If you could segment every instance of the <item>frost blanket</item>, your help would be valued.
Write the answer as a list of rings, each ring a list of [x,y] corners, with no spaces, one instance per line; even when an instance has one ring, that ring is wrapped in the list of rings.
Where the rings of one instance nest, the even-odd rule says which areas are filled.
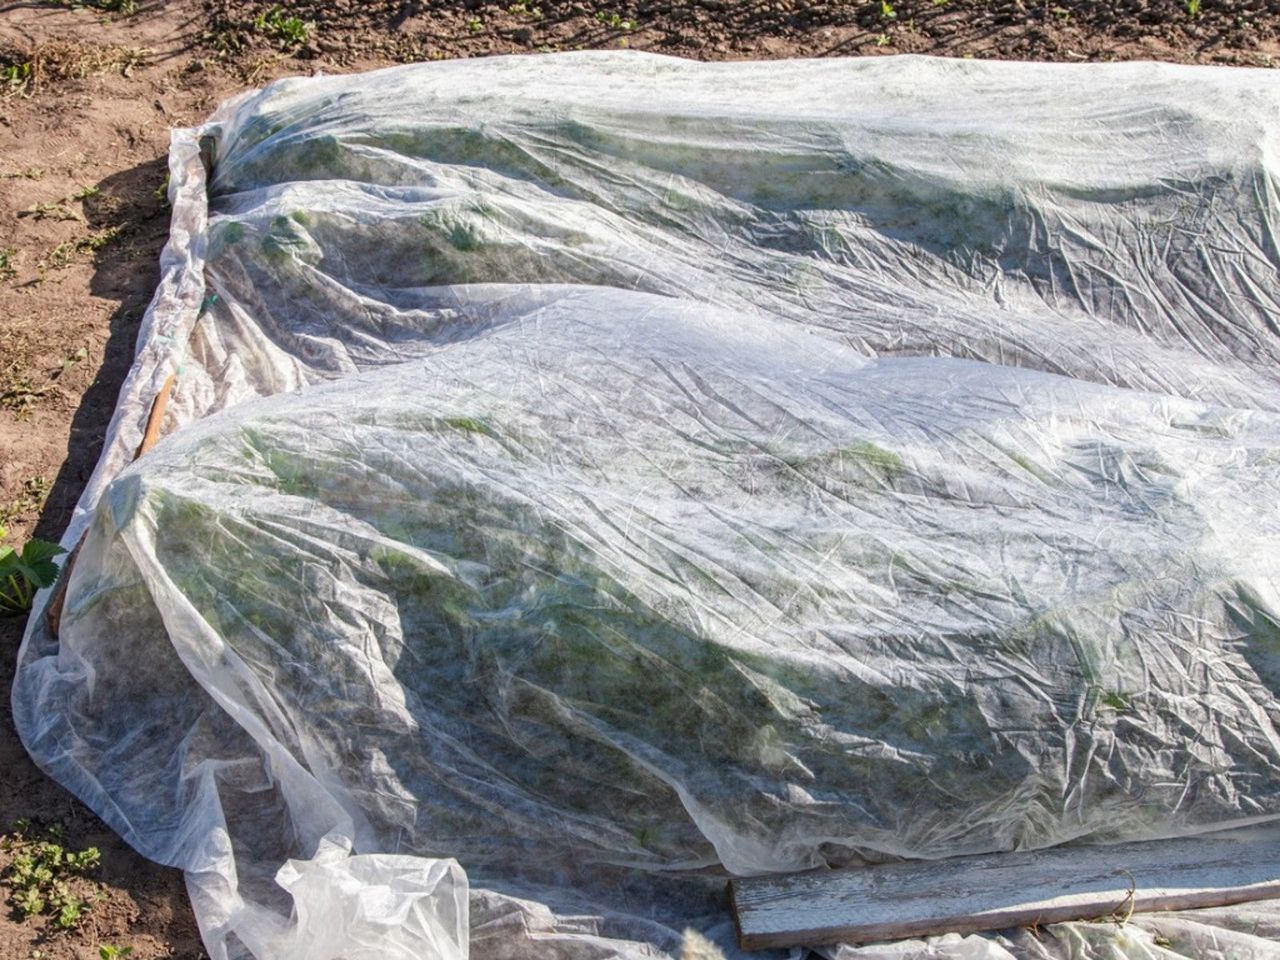
[[[1276,304],[1280,79],[1273,72],[1145,65],[1041,66],[905,58],[708,65],[620,53],[468,61],[277,83],[225,106],[206,126],[176,133],[172,155],[173,237],[104,458],[64,542],[83,540],[58,638],[33,618],[14,691],[15,716],[32,755],[148,856],[183,867],[214,960],[605,958],[670,955],[689,925],[729,945],[724,878],[818,866],[1189,834],[1280,816],[1280,307]],[[854,957],[954,958],[1272,955],[1280,909],[1265,904],[1177,916],[834,951]],[[129,467],[154,394],[177,371],[162,443]]]

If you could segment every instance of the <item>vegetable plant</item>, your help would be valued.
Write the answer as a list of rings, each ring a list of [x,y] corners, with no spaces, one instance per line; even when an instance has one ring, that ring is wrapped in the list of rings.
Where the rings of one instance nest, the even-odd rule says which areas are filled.
[[[254,29],[266,36],[283,49],[287,49],[299,46],[306,42],[311,33],[312,25],[296,16],[286,16],[280,7],[274,7],[268,12],[257,16],[253,22]]]
[[[41,915],[52,916],[55,928],[71,929],[79,923],[89,906],[88,902],[71,890],[69,880],[96,868],[100,861],[100,851],[94,846],[77,852],[67,848],[63,842],[63,832],[59,827],[50,828],[42,838],[31,835],[30,823],[20,821],[14,825],[14,832],[0,841],[0,849],[11,855],[11,862],[0,878],[10,889],[9,903],[25,918]]]
[[[9,546],[0,545],[0,615],[16,615],[29,611],[36,590],[53,585],[59,571],[52,559],[66,551],[54,543],[34,539],[29,541],[19,550]],[[7,535],[7,531],[0,526],[0,539]]]
[[[595,19],[599,22],[611,28],[629,31],[635,28],[635,21],[624,18],[619,14],[615,12],[600,11],[595,14]]]
[[[0,64],[0,97],[17,96],[25,94],[34,78],[34,70],[32,62],[22,62],[9,64]]]

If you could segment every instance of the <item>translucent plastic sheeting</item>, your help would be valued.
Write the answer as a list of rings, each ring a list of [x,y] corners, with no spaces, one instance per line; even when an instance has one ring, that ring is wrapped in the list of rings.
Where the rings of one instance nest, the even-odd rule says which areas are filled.
[[[163,274],[103,457],[64,543],[82,542],[57,639],[33,617],[14,689],[15,718],[33,756],[149,857],[184,868],[212,958],[585,960],[674,954],[687,926],[734,950],[722,886],[729,875],[1207,832],[1280,815],[1280,508],[1280,357],[1276,188],[1280,77],[1264,71],[1164,66],[1049,66],[902,58],[709,65],[618,53],[459,61],[352,76],[282,81],[224,106],[204,127],[175,133],[170,186],[175,218]],[[830,951],[827,957],[962,960],[1275,956],[1280,907],[1263,905]],[[176,370],[164,441],[130,467],[154,394]]]

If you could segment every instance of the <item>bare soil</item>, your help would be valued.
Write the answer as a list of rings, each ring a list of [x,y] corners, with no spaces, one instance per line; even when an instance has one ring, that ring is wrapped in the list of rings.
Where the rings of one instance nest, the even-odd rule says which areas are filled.
[[[526,0],[420,0],[281,0],[278,4],[229,0],[85,0],[81,2],[0,2],[0,520],[13,544],[32,536],[58,540],[96,459],[153,285],[169,219],[163,195],[169,128],[197,123],[228,95],[287,74],[350,71],[404,62],[505,53],[624,47],[705,59],[922,53],[962,57],[1071,61],[1141,59],[1267,67],[1280,64],[1280,0],[1203,0],[1196,13],[1194,0],[901,0],[891,3],[838,0]],[[6,696],[0,709],[0,835],[18,818],[63,825],[71,847],[99,846],[103,862],[85,889],[95,902],[75,930],[57,933],[46,917],[24,919],[7,904],[0,909],[0,960],[98,958],[101,945],[132,946],[134,960],[204,955],[179,873],[144,861],[29,761],[13,730]],[[0,690],[8,692],[22,623],[0,619]],[[0,851],[0,901],[10,895],[2,877],[8,861]]]

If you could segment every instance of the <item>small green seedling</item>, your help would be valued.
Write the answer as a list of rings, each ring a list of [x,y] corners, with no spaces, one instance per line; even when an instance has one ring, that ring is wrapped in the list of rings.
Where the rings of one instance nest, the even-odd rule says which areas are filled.
[[[89,235],[77,242],[76,248],[78,252],[96,252],[102,250],[123,231],[123,225],[118,225]]]
[[[633,20],[623,18],[616,12],[611,13],[604,11],[596,12],[595,19],[599,22],[610,28],[628,31],[634,29],[636,25]]]
[[[4,65],[0,65],[0,98],[15,96],[20,96],[26,94],[34,78],[34,68],[32,62],[22,62]]]
[[[49,481],[41,474],[22,481],[21,496],[7,504],[0,504],[0,530],[11,522],[26,514],[38,512],[43,507],[50,491]],[[34,405],[47,392],[42,390],[30,397],[30,405]],[[19,415],[18,419],[23,419],[24,399],[19,399],[16,405]],[[6,399],[13,394],[0,393],[0,406],[6,406]],[[0,541],[5,536],[0,531]]]
[[[111,945],[99,945],[99,954],[100,960],[120,960],[130,956],[133,952],[133,946],[118,947]]]
[[[312,27],[310,23],[295,16],[286,16],[280,7],[274,7],[268,12],[257,16],[253,22],[254,29],[266,36],[282,49],[288,49],[300,46],[309,38]]]
[[[29,166],[21,170],[0,175],[5,179],[21,178],[33,180],[38,180],[42,179],[46,171],[42,168],[33,166]]]
[[[71,264],[79,253],[96,253],[102,250],[123,231],[125,225],[118,225],[88,235],[79,239],[64,241],[52,249],[40,263],[41,268],[64,269]]]
[[[1189,16],[1193,17],[1197,17],[1201,14],[1202,0],[1186,0],[1186,9]]]
[[[467,25],[470,32],[477,33],[483,29],[483,21],[478,17],[473,17],[468,20]]]
[[[30,824],[19,820],[11,835],[0,840],[0,849],[11,855],[11,862],[0,878],[10,889],[9,903],[25,918],[41,915],[51,916],[53,924],[58,929],[70,929],[77,926],[90,905],[71,890],[68,881],[97,867],[100,861],[100,853],[95,846],[78,852],[70,850],[63,844],[63,834],[60,828],[50,828],[43,839],[32,836]]]
[[[50,379],[55,379],[64,375],[79,363],[85,361],[88,357],[88,352],[86,348],[82,346],[62,360],[59,367],[50,374]],[[41,493],[47,496],[47,488]]]
[[[897,17],[897,13],[892,4],[886,0],[881,0],[880,7],[880,16],[884,19],[894,19]]]
[[[118,13],[124,16],[129,16],[137,12],[138,7],[137,0],[96,0],[92,5],[100,9],[109,12]]]
[[[52,559],[66,552],[59,545],[40,540],[28,540],[20,551],[8,546],[0,545],[0,616],[21,614],[30,610],[36,590],[51,586],[58,576],[59,569]],[[0,540],[7,535],[6,529],[0,526]]]
[[[83,214],[59,200],[55,200],[35,204],[17,212],[17,217],[30,217],[36,221],[45,220],[86,222]]]

